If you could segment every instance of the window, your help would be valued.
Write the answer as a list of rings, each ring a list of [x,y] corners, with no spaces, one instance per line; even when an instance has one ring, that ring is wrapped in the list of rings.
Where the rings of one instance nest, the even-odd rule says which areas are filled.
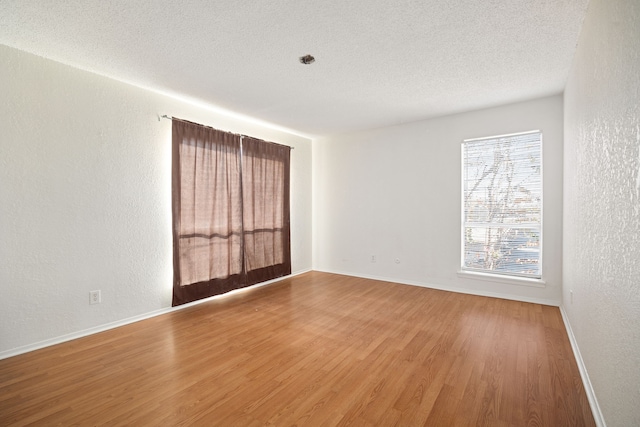
[[[541,162],[542,134],[538,131],[524,133],[468,140],[462,142],[462,270],[539,279],[541,275],[542,205],[542,166]]]
[[[174,276],[173,305],[179,305],[286,275],[291,273],[289,217],[289,193],[290,147],[230,133],[173,118],[172,191],[174,257]]]

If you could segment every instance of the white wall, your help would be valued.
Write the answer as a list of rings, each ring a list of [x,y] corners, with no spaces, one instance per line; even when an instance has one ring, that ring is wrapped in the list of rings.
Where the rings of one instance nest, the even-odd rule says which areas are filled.
[[[314,181],[314,269],[383,279],[473,293],[559,305],[561,296],[562,256],[562,99],[559,95],[537,100],[363,132],[332,137],[314,141],[313,153]],[[534,130],[543,131],[544,205],[543,278],[547,285],[541,288],[462,278],[457,275],[460,263],[461,183],[461,141],[465,139]],[[371,262],[371,255],[376,255],[376,263]]]
[[[591,0],[565,93],[565,143],[563,304],[607,426],[640,426],[640,11],[640,3],[636,0]]]
[[[47,340],[170,307],[172,280],[171,194],[171,120],[158,121],[157,114],[167,114],[230,131],[242,133],[293,146],[291,199],[292,266],[294,273],[311,269],[311,140],[228,116],[166,96],[83,71],[0,45],[0,216],[0,355]],[[102,305],[89,305],[89,290],[102,290]]]

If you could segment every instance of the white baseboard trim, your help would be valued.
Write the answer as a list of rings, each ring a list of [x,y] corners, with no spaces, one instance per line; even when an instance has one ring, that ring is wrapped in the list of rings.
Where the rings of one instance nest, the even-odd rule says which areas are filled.
[[[340,271],[335,271],[321,270],[315,269],[318,271],[349,276],[375,280],[402,284],[422,287],[440,290],[473,295],[490,297],[539,304],[558,307],[560,306],[559,301],[537,298],[523,297],[500,293],[447,286],[440,285],[431,283],[414,281],[394,278],[378,276],[366,275]]]
[[[568,316],[563,306],[560,306],[560,310],[565,327],[576,361],[586,393],[591,409],[597,427],[606,427],[603,415],[600,408],[591,383],[582,357],[576,340],[571,327]]]
[[[289,275],[253,285],[247,288],[243,288],[224,294],[215,296],[174,307],[167,307],[124,319],[75,332],[4,351],[0,352],[0,360],[37,350],[58,344],[95,334],[136,322],[180,310],[209,301],[222,298],[249,290],[265,286],[309,272],[311,269],[296,272]]]
[[[56,337],[8,350],[0,352],[0,360],[23,354],[44,348],[73,340],[91,335],[143,320],[171,312],[172,308],[161,309],[135,316],[86,329]]]

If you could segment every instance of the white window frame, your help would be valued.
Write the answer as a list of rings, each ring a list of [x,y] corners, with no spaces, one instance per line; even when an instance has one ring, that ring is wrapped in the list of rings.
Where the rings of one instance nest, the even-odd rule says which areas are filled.
[[[544,185],[543,152],[543,134],[539,129],[523,132],[468,139],[463,140],[461,144],[461,212],[460,216],[461,220],[460,251],[460,268],[458,271],[458,276],[464,278],[468,278],[505,283],[538,287],[545,287],[545,282],[543,276],[543,244],[544,212],[543,207],[544,193],[543,189]],[[539,245],[539,258],[538,263],[539,267],[537,275],[526,275],[515,273],[503,272],[465,267],[465,229],[469,224],[465,224],[465,143],[518,136],[528,134],[539,134],[540,138],[540,178],[541,182],[540,219],[539,234],[540,238]]]

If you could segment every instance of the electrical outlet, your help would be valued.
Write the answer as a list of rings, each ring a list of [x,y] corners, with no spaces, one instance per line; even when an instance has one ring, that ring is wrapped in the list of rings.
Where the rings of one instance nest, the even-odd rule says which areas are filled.
[[[569,291],[570,295],[570,302],[572,305],[573,301],[573,290],[571,290]]]
[[[377,256],[373,255],[371,257],[371,263],[376,263],[376,257]]]
[[[395,261],[396,264],[400,264],[400,259],[398,258],[396,258]]]
[[[97,304],[101,303],[101,291],[99,290],[93,290],[95,291],[90,291],[90,304]]]

